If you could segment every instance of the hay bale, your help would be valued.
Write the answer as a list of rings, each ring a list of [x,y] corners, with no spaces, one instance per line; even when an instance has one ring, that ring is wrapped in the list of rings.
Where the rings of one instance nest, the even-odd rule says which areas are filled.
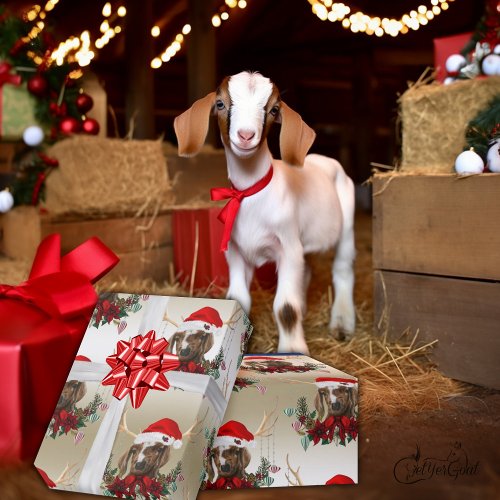
[[[485,108],[491,99],[500,94],[500,77],[489,77],[482,79],[475,79],[460,81],[447,86],[436,83],[426,85],[413,85],[400,98],[400,115],[402,123],[402,156],[401,171],[433,173],[452,173],[456,156],[462,151],[465,145],[465,130],[468,122],[480,111]]]
[[[56,143],[47,153],[58,159],[60,166],[51,173],[46,182],[46,207],[52,216],[74,214],[90,216],[107,214],[130,215],[149,208],[153,210],[165,207],[170,203],[171,191],[166,162],[160,141],[145,141],[112,139],[82,136],[75,136]]]

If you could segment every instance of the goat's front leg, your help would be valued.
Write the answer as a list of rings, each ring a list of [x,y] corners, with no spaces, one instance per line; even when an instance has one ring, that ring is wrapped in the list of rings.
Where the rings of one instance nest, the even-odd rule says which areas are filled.
[[[279,337],[278,352],[300,352],[308,355],[308,349],[305,341],[302,323],[304,306],[304,259],[302,246],[299,241],[294,244],[284,247],[278,263],[278,284],[273,309],[278,327]]]
[[[249,314],[251,306],[250,284],[253,276],[253,268],[243,257],[236,246],[230,241],[226,254],[226,258],[229,269],[229,286],[226,297],[229,299],[233,299],[238,301],[245,312]]]

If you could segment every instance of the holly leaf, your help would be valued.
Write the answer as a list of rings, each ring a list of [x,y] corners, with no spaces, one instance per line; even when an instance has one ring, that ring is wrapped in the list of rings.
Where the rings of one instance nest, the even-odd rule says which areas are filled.
[[[311,411],[310,417],[311,419],[315,419],[317,414],[317,412],[315,409],[312,413]]]

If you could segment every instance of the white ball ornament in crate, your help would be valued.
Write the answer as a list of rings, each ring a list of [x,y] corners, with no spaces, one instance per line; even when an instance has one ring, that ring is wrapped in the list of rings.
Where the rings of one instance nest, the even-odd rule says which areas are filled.
[[[500,54],[500,44],[499,44],[495,46],[492,52],[495,54]]]
[[[11,193],[7,190],[2,190],[4,191],[0,191],[0,213],[6,213],[11,210],[14,204],[14,199]]]
[[[500,55],[496,54],[488,54],[483,60],[481,64],[482,70],[484,74],[489,76],[496,75],[500,75]]]
[[[33,125],[26,128],[23,133],[23,140],[28,146],[35,147],[39,145],[43,142],[44,138],[44,132],[38,125]]]
[[[481,157],[471,148],[470,150],[464,151],[457,156],[455,163],[455,169],[457,173],[461,175],[466,174],[478,174],[484,172],[484,163]]]
[[[445,65],[447,72],[451,74],[457,74],[461,67],[465,66],[467,63],[465,57],[460,54],[453,54],[447,58]]]
[[[487,155],[487,164],[488,168],[491,172],[500,173],[500,138],[497,138],[490,146]]]

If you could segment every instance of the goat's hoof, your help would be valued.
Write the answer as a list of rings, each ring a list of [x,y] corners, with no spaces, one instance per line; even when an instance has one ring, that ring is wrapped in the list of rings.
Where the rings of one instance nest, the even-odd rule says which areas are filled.
[[[349,341],[353,337],[354,333],[355,332],[349,331],[341,327],[336,327],[334,328],[330,328],[331,335],[337,340],[340,341]]]

